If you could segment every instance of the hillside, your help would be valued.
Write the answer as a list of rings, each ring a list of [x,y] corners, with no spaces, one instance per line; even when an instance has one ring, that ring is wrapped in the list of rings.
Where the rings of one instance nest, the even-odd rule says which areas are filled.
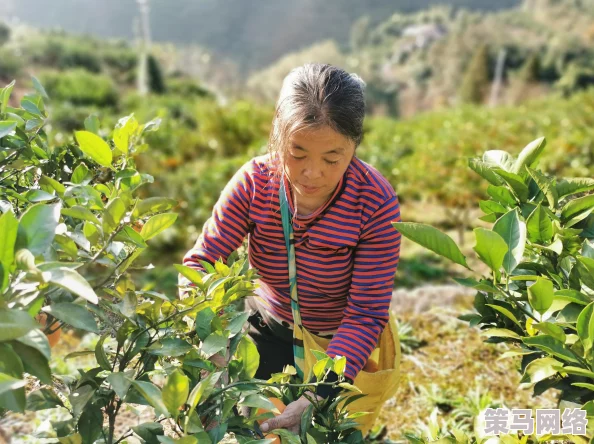
[[[485,11],[508,8],[518,4],[521,0],[500,0],[496,2],[484,0],[370,0],[363,2],[356,0],[304,0],[297,2],[286,0],[260,0],[256,2],[248,2],[241,0],[150,0],[152,33],[154,41],[169,41],[182,44],[195,43],[234,60],[245,70],[258,69],[271,63],[286,53],[298,50],[321,40],[333,39],[341,43],[348,42],[352,25],[361,17],[367,15],[375,23],[397,12],[411,12],[446,3],[453,6]],[[46,0],[0,0],[0,9],[4,17],[15,17],[34,26],[43,27],[61,27],[70,32],[82,33],[86,32],[106,37],[133,37],[133,18],[138,14],[135,0],[54,0],[48,9]]]

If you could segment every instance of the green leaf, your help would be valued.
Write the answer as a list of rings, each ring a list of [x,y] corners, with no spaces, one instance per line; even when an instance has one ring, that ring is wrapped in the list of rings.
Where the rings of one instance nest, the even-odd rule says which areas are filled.
[[[17,412],[24,412],[26,404],[25,389],[26,381],[18,379],[0,372],[0,408],[11,410]]]
[[[521,151],[516,160],[510,172],[521,175],[525,172],[524,167],[528,167],[532,168],[536,167],[538,160],[542,153],[546,145],[546,141],[544,137],[541,137],[531,142]]]
[[[430,250],[452,261],[469,269],[465,257],[452,239],[447,235],[438,230],[432,226],[418,223],[396,222],[391,224],[403,235],[409,239]]]
[[[567,300],[581,305],[587,305],[593,301],[590,298],[584,294],[576,290],[568,290],[557,290],[554,294],[555,299]]]
[[[277,414],[280,414],[280,412],[276,406],[265,396],[261,394],[257,393],[255,394],[251,394],[247,396],[242,400],[239,401],[239,404],[243,406],[258,408],[263,409],[267,411],[271,411]]]
[[[0,309],[0,341],[7,341],[19,338],[31,331],[40,327],[25,311],[5,309]]]
[[[0,343],[0,355],[3,359],[0,359],[0,408],[5,408],[12,411],[23,412],[26,404],[25,389],[26,380],[23,380],[23,374],[24,370],[23,365],[18,355],[11,346],[5,343]]]
[[[566,366],[568,367],[557,367],[557,370],[560,371],[565,372],[565,373],[589,378],[594,379],[594,372],[593,372],[589,370],[578,367],[570,366]]]
[[[549,207],[553,210],[557,209],[558,199],[559,199],[554,181],[554,179],[549,178],[537,170],[533,170],[528,167],[528,172],[544,195],[549,203]]]
[[[562,363],[551,357],[545,357],[543,358],[537,359],[531,362],[527,365],[522,378],[521,383],[529,383],[534,384],[557,374],[557,367]]]
[[[542,278],[538,278],[536,283],[528,287],[528,298],[532,308],[542,314],[544,314],[549,309],[553,302],[554,298],[554,289],[552,281]]]
[[[84,124],[86,130],[95,134],[99,134],[100,125],[99,118],[95,115],[90,115],[85,119]]]
[[[162,424],[152,422],[154,423],[144,423],[132,428],[135,433],[143,439],[144,443],[149,444],[159,444],[158,436],[164,436],[164,430]]]
[[[148,246],[142,236],[137,232],[129,226],[124,226],[124,228],[115,236],[114,240],[123,242],[134,245],[140,248],[147,248]]]
[[[470,158],[468,163],[470,168],[482,177],[492,184],[497,186],[502,183],[501,179],[492,171],[492,167],[486,163],[479,159]]]
[[[189,394],[189,380],[179,369],[170,374],[163,388],[162,395],[163,401],[172,417],[177,417],[179,413],[179,408],[185,404]]]
[[[61,210],[62,215],[72,217],[76,219],[82,220],[89,221],[97,225],[98,226],[102,226],[99,220],[91,211],[84,207],[80,206],[74,206],[70,208],[65,208]]]
[[[119,151],[123,154],[127,155],[129,150],[129,146],[131,137],[135,136],[139,128],[139,124],[132,114],[123,118],[117,124],[113,134],[113,139],[114,143]]]
[[[594,190],[594,178],[568,178],[562,180],[556,185],[557,193],[559,198],[578,193]]]
[[[498,311],[511,320],[519,327],[522,328],[521,324],[519,322],[514,314],[506,308],[499,305],[493,304],[485,304],[488,306]]]
[[[85,307],[71,303],[64,302],[62,303],[55,303],[48,307],[44,307],[43,311],[50,314],[56,318],[73,327],[94,333],[99,333],[98,327],[94,318],[91,314]]]
[[[97,163],[105,167],[111,167],[112,161],[113,159],[111,150],[108,144],[100,137],[88,131],[79,131],[75,132],[75,136],[81,150],[88,156]]]
[[[199,338],[203,341],[211,334],[212,330],[211,326],[211,322],[216,316],[216,315],[209,306],[199,311],[196,316],[195,323],[195,327]]]
[[[0,121],[0,139],[1,139],[9,135],[14,131],[17,126],[17,122],[7,121]]]
[[[589,210],[594,207],[594,194],[590,195],[579,198],[572,200],[565,205],[561,212],[561,217],[564,222],[576,217],[580,214]]]
[[[538,348],[565,361],[571,361],[569,362],[579,363],[579,361],[575,354],[566,348],[565,348],[563,343],[552,337],[547,335],[540,335],[532,337],[527,337],[521,338],[525,345]]]
[[[481,260],[499,275],[499,269],[502,267],[504,259],[508,251],[508,247],[504,239],[496,232],[482,228],[476,228],[474,231],[476,239],[476,244],[473,248],[476,252]]]
[[[520,340],[522,338],[518,334],[509,329],[497,328],[492,328],[480,331],[479,333],[481,336],[492,337],[499,337],[516,339]]]
[[[43,117],[42,111],[40,110],[39,106],[35,103],[29,98],[26,97],[21,100],[21,107],[28,112],[33,115]]]
[[[577,319],[576,328],[578,334],[583,344],[585,352],[592,348],[594,341],[594,318],[593,314],[594,310],[594,303],[589,303],[586,307],[582,309]]]
[[[135,208],[133,212],[133,217],[138,218],[146,214],[151,213],[158,213],[170,210],[179,203],[174,199],[159,197],[151,197],[146,199],[139,201]]]
[[[0,114],[4,114],[5,113],[9,103],[9,99],[11,95],[15,83],[14,79],[12,82],[5,87],[1,89],[0,90]]]
[[[180,273],[185,277],[191,282],[199,285],[203,284],[203,278],[204,273],[196,269],[184,265],[178,264],[173,264],[179,273]]]
[[[111,371],[112,367],[105,352],[103,345],[105,340],[110,334],[104,334],[97,343],[95,349],[95,355],[97,362],[102,369],[107,371]]]
[[[96,392],[97,388],[88,384],[79,387],[74,391],[68,397],[72,406],[73,414],[74,417],[78,417],[83,411],[87,405],[88,402],[92,399]]]
[[[518,264],[522,262],[526,240],[526,224],[521,220],[517,209],[514,209],[497,220],[493,227],[493,231],[499,234],[504,240],[507,245],[508,249],[504,257],[503,266],[507,273],[511,274]]]
[[[218,332],[214,332],[207,337],[204,341],[201,347],[202,352],[205,353],[207,358],[227,348],[228,340],[225,336],[223,336]]]
[[[580,278],[585,285],[591,288],[594,288],[594,259],[578,255],[577,257],[578,261],[576,265]]]
[[[192,345],[185,341],[179,338],[165,338],[153,344],[148,350],[148,353],[158,356],[167,356],[176,357],[181,356],[187,353],[193,349]]]
[[[520,202],[526,202],[529,197],[529,190],[522,177],[518,175],[504,170],[499,168],[493,169],[510,187],[515,195],[516,195]]]
[[[215,372],[210,374],[199,382],[198,383],[191,392],[188,398],[188,402],[190,409],[187,416],[190,417],[201,399],[207,399],[210,395],[214,389],[223,372]]]
[[[32,83],[34,88],[40,96],[44,98],[45,99],[49,99],[48,95],[45,89],[39,81],[35,76],[31,76]]]
[[[52,377],[48,359],[37,349],[26,345],[17,341],[13,341],[11,344],[16,354],[18,355],[22,362],[26,372],[35,376],[44,384],[52,384]]]
[[[120,222],[124,216],[126,212],[126,206],[124,202],[121,198],[115,198],[109,202],[105,209],[103,213],[103,233],[110,233],[114,231],[118,226]]]
[[[515,206],[517,202],[513,194],[507,187],[503,186],[496,186],[490,185],[487,189],[487,194],[493,198],[496,201],[503,205],[511,206]]]
[[[553,224],[548,214],[540,204],[536,208],[528,218],[526,224],[528,239],[532,242],[543,244],[549,243],[552,238],[554,233],[553,228]]]
[[[142,228],[141,233],[142,237],[146,240],[150,239],[168,228],[174,224],[177,218],[177,214],[173,213],[164,213],[153,216],[149,219]]]
[[[0,262],[6,270],[9,270],[13,263],[15,250],[14,249],[17,237],[18,227],[18,222],[12,211],[8,211],[0,216],[0,233],[3,233],[0,237]]]
[[[120,399],[124,399],[133,381],[124,373],[120,372],[115,372],[107,375],[107,381],[111,384],[112,388]]]
[[[39,181],[41,188],[50,193],[54,191],[59,195],[57,196],[63,197],[66,189],[64,185],[54,179],[44,175],[42,175]]]
[[[346,357],[342,356],[334,358],[333,370],[336,374],[340,376],[344,374],[346,367],[347,362]]]
[[[499,203],[492,200],[488,200],[490,201],[480,201],[479,204],[480,209],[487,215],[496,213],[497,214],[503,214],[507,212],[507,210],[504,206]]]
[[[81,297],[94,304],[98,304],[98,296],[88,282],[75,270],[65,267],[61,267],[49,270],[50,276],[49,274],[48,282],[61,287],[76,295]]]
[[[550,322],[543,322],[539,323],[533,323],[533,327],[547,335],[548,335],[558,340],[564,344],[566,340],[566,335],[562,327],[558,325],[554,324]]]
[[[15,250],[26,248],[35,256],[42,255],[52,244],[60,217],[61,203],[56,203],[51,205],[39,204],[31,206],[22,216],[19,223]]]
[[[489,150],[484,153],[482,158],[483,162],[489,166],[494,169],[498,168],[505,171],[509,171],[513,168],[514,162],[513,157],[508,153],[502,150]]]
[[[245,336],[241,338],[235,353],[236,358],[242,360],[243,366],[240,376],[241,379],[253,379],[260,364],[260,355],[255,345],[252,340]]]
[[[74,170],[70,181],[76,184],[82,184],[86,181],[88,184],[89,180],[85,180],[89,177],[89,170],[87,166],[83,163],[80,163]]]
[[[152,383],[148,382],[140,381],[133,381],[133,385],[149,404],[155,408],[157,414],[162,414],[166,416],[170,416],[169,415],[167,408],[162,398],[162,394],[159,388]]]
[[[44,388],[31,392],[27,397],[26,410],[33,411],[38,411],[42,410],[51,409],[59,406],[64,407],[62,400],[58,397],[54,391],[48,388]]]
[[[48,339],[45,335],[40,329],[35,329],[37,330],[32,330],[25,335],[20,337],[15,340],[25,345],[36,349],[49,361],[51,358],[51,351]],[[43,300],[40,301],[43,303]]]
[[[80,417],[78,423],[78,430],[81,435],[83,443],[95,443],[97,439],[101,436],[103,428],[103,413],[100,407],[94,403],[92,403],[85,408]]]

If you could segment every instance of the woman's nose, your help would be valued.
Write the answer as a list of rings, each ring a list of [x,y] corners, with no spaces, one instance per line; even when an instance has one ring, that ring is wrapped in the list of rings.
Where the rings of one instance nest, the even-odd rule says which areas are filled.
[[[315,180],[321,177],[322,177],[322,172],[320,168],[317,168],[313,166],[312,166],[304,168],[302,174],[303,176],[310,180]]]

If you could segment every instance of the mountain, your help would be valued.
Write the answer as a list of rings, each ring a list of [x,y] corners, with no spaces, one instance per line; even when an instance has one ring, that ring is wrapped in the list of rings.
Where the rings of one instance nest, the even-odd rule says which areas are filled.
[[[361,17],[368,16],[373,23],[378,23],[396,12],[412,12],[442,4],[482,11],[500,10],[518,5],[521,0],[405,0],[250,0],[150,0],[150,19],[152,38],[156,41],[167,41],[183,44],[196,43],[212,51],[235,61],[246,71],[252,71],[268,65],[288,53],[296,51],[322,40],[334,39],[342,46],[347,44],[352,26]],[[3,17],[14,18],[37,27],[60,27],[70,32],[85,33],[107,37],[133,38],[134,21],[138,14],[138,8],[135,0],[35,0],[0,0],[0,9]]]

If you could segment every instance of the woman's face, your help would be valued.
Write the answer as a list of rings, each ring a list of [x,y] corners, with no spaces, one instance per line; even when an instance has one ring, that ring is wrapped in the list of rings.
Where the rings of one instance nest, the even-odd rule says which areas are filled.
[[[284,160],[285,170],[299,200],[310,202],[322,201],[333,193],[341,178],[345,172],[355,152],[355,143],[346,137],[327,126],[314,129],[299,131],[292,135],[289,140],[289,145]]]

